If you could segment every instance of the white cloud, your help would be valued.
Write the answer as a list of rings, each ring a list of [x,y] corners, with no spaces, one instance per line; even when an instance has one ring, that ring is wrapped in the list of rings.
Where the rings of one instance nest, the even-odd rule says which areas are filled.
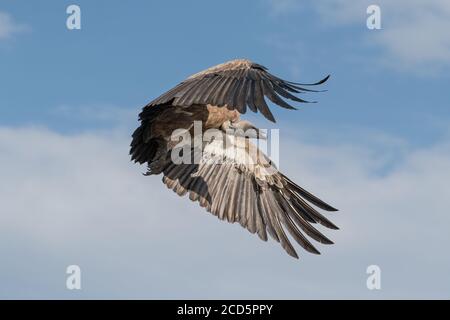
[[[369,0],[359,1],[331,0],[312,2],[308,4],[298,1],[269,1],[272,12],[285,13],[296,12],[295,8],[311,6],[319,15],[323,24],[335,27],[349,25],[365,31],[362,40],[371,46],[375,45],[384,50],[383,62],[397,68],[412,70],[421,73],[436,71],[439,67],[450,65],[450,12],[450,2],[445,0],[431,0],[427,1],[415,0],[411,1],[403,0],[392,1],[382,0],[374,2]],[[375,3],[381,7],[382,30],[371,30],[365,29],[367,15],[366,8]]]
[[[450,178],[450,145],[445,142],[421,149],[408,150],[395,165],[380,173],[388,152],[366,145],[312,145],[282,136],[281,160],[284,171],[296,181],[339,208],[340,212],[332,214],[332,219],[341,227],[340,231],[324,231],[337,243],[332,246],[318,246],[324,254],[316,256],[301,252],[300,262],[288,257],[275,242],[264,243],[238,226],[221,222],[187,199],[180,198],[165,188],[158,177],[145,177],[140,174],[144,169],[131,164],[127,155],[129,139],[128,133],[111,132],[64,135],[42,128],[13,128],[1,127],[0,132],[0,250],[2,257],[0,297],[53,298],[105,297],[140,298],[400,298],[448,298],[450,259],[445,253],[450,242],[448,182]],[[65,289],[65,267],[70,264],[79,264],[82,269],[82,292],[73,292]],[[383,269],[382,290],[377,293],[365,288],[366,266],[377,263]]]
[[[11,16],[11,15],[5,12],[0,12],[0,40],[5,40],[10,38],[14,35],[20,32],[27,30],[27,28],[25,25],[17,23]]]

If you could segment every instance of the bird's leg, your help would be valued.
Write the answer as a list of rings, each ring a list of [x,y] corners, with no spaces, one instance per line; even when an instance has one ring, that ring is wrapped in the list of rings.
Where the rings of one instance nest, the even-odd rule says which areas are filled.
[[[235,121],[228,121],[223,124],[222,127],[227,134],[231,134],[235,136],[259,139],[267,139],[266,135],[263,131],[259,129],[250,122],[245,120],[239,120]]]

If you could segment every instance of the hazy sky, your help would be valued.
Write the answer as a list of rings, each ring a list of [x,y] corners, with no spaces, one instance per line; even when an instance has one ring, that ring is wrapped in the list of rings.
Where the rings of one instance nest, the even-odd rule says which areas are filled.
[[[450,229],[450,146],[449,139],[450,3],[445,0],[350,1],[336,0],[315,1],[272,0],[234,1],[53,1],[28,2],[19,0],[0,3],[0,298],[420,298],[450,298]],[[299,250],[300,260],[291,259],[275,241],[263,242],[239,226],[221,222],[190,201],[179,197],[162,185],[160,177],[142,177],[145,168],[129,163],[128,147],[132,130],[138,125],[137,116],[142,106],[192,73],[233,58],[247,58],[266,66],[276,75],[297,82],[311,82],[331,73],[327,92],[307,96],[319,104],[305,105],[298,112],[272,107],[278,124],[269,124],[260,114],[247,116],[261,128],[281,128],[280,168],[291,178],[341,210],[328,215],[342,230],[323,230],[336,244],[332,246],[318,245],[321,257]],[[82,271],[82,290],[66,290],[66,266],[78,264]],[[366,26],[366,7],[375,2],[381,7],[382,30],[369,30]],[[72,3],[81,6],[81,30],[66,29],[66,7]],[[366,267],[377,264],[381,269],[381,290],[366,289]]]

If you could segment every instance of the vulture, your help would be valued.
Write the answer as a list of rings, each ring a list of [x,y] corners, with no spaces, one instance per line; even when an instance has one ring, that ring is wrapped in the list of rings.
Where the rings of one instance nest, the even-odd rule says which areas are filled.
[[[286,109],[296,109],[285,100],[301,103],[310,102],[297,97],[300,93],[320,91],[310,88],[324,83],[329,76],[315,83],[298,83],[284,80],[268,72],[266,67],[245,59],[237,59],[211,67],[189,77],[145,106],[139,116],[140,126],[133,132],[130,153],[132,162],[148,165],[146,175],[163,175],[163,183],[179,195],[188,195],[191,201],[196,201],[210,213],[231,223],[238,223],[252,233],[256,233],[262,240],[267,241],[269,236],[281,244],[282,248],[292,257],[299,258],[290,238],[310,253],[320,254],[311,241],[327,244],[334,243],[313,226],[319,224],[331,229],[339,229],[318,210],[333,211],[337,210],[298,185],[278,170],[268,157],[260,150],[254,142],[267,137],[251,123],[239,118],[249,110],[259,112],[270,121],[276,122],[265,98]],[[215,129],[213,138],[196,140],[195,122],[201,127],[201,133]],[[187,139],[185,134],[189,134],[194,139]]]

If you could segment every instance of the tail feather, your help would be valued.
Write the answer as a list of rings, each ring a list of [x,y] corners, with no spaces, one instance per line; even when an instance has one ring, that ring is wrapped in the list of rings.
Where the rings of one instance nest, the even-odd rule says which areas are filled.
[[[154,160],[158,150],[161,146],[159,137],[153,137],[151,131],[152,122],[163,109],[158,106],[151,107],[145,107],[141,113],[139,114],[139,118],[142,124],[136,129],[132,135],[132,141],[130,145],[130,150],[131,160],[141,164],[146,163],[150,164]]]

